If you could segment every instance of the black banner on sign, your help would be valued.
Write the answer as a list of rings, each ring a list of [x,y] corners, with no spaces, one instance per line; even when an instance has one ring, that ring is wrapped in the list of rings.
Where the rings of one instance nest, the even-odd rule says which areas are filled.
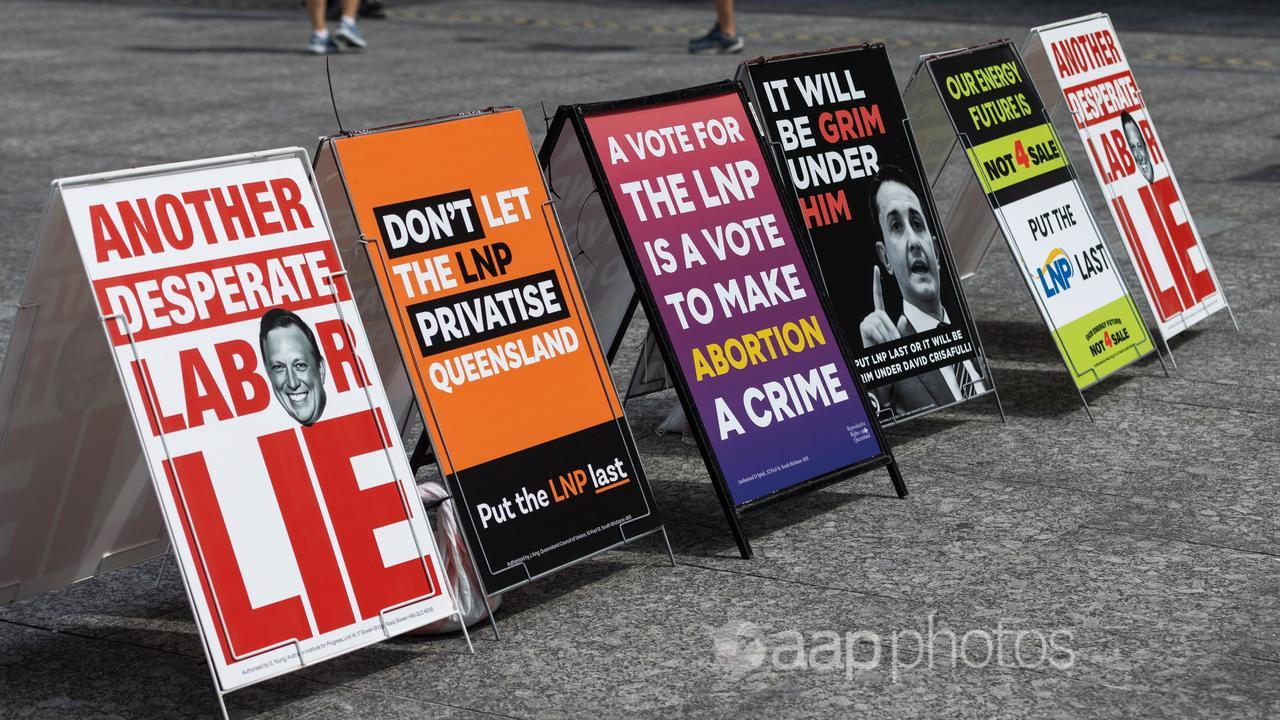
[[[921,383],[933,391],[939,379],[926,377],[925,373],[940,372],[941,368],[953,365],[974,355],[973,345],[964,329],[947,325],[939,325],[936,329],[927,333],[919,333],[871,347],[857,362],[863,378],[870,378],[866,383],[878,386],[900,382],[902,378],[919,377]],[[903,408],[895,407],[900,413]],[[916,410],[929,408],[925,406]]]
[[[740,68],[770,140],[779,152],[796,194],[838,322],[853,351],[855,364],[883,421],[895,421],[988,393],[994,388],[927,184],[923,180],[917,153],[887,53],[881,44],[851,48],[753,60]]]
[[[439,299],[411,305],[406,308],[421,354],[425,357],[493,338],[511,334],[570,317],[555,271],[546,271],[510,281],[452,295]]]
[[[472,522],[463,524],[480,556],[478,562],[486,588],[510,585],[510,569],[524,564],[534,577],[618,544],[618,528],[649,513],[648,504],[634,493],[619,489],[644,480],[631,460],[638,456],[629,435],[618,420],[598,425],[459,472],[459,483],[467,488],[465,506]],[[625,437],[626,447],[619,447],[618,437]]]
[[[471,190],[461,190],[375,208],[374,213],[383,238],[388,256],[394,259],[417,253],[468,242],[485,237]]]

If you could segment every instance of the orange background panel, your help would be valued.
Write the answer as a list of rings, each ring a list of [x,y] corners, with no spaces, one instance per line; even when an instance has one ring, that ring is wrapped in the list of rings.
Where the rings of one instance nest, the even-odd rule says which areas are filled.
[[[374,268],[406,365],[443,471],[454,472],[623,416],[596,334],[586,317],[585,305],[550,207],[542,207],[548,196],[521,111],[503,110],[464,118],[337,139],[334,144],[362,234],[380,244],[370,250]],[[570,314],[568,318],[422,358],[405,306],[555,269]],[[373,208],[466,189],[470,189],[486,237],[392,260],[386,257]],[[432,362],[520,338],[527,339],[564,324],[574,327],[580,343],[577,351],[454,387],[452,393],[442,392],[429,382],[428,367]],[[392,269],[395,265],[481,247],[497,240],[509,245],[513,257],[505,275],[462,284],[459,267],[454,263],[458,287],[410,299]],[[480,199],[504,190],[527,186],[530,220],[489,228]]]

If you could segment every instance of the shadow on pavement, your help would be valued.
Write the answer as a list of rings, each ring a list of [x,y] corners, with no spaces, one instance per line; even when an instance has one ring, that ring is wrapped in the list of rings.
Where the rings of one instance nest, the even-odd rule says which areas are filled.
[[[589,54],[617,52],[630,52],[638,50],[638,46],[632,45],[617,45],[595,44],[577,45],[561,43],[544,43],[533,43],[526,45],[525,49],[531,52],[559,52]]]
[[[178,47],[152,46],[130,46],[122,49],[131,52],[186,55],[191,54],[209,54],[228,55],[251,54],[286,55],[310,55],[301,45],[297,47],[281,47],[225,46],[203,47],[186,46]]]
[[[845,508],[867,501],[898,500],[894,493],[886,470],[878,468],[844,480],[831,487],[791,497],[781,503],[744,515],[741,522],[748,540],[772,534],[826,515],[840,512]],[[740,555],[728,525],[721,522],[722,531],[701,544],[685,550],[682,554],[697,558],[737,559]],[[849,491],[854,482],[859,489],[872,489],[872,492]],[[744,569],[748,567],[749,561],[744,561]],[[843,491],[834,492],[837,488]]]

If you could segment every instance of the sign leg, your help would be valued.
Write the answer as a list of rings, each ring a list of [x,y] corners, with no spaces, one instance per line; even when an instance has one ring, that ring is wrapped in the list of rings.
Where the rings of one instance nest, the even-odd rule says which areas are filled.
[[[1005,412],[1003,408],[1003,405],[998,392],[998,389],[995,389],[993,393],[1001,417],[1002,423],[1007,423],[1007,417]]]
[[[155,584],[157,588],[161,585],[167,565],[169,557],[169,551],[167,548],[162,557],[162,562],[157,574]]]
[[[672,567],[676,567],[676,563],[665,525],[662,528],[662,534]]]
[[[501,641],[501,635],[494,616],[493,610],[489,603],[490,595],[483,588],[483,583],[481,583],[482,593],[485,605],[485,612],[490,625],[493,630],[495,637],[495,641]],[[472,559],[473,568],[476,568],[474,559]],[[477,578],[479,577],[478,568],[477,571]]]
[[[1088,417],[1091,422],[1096,422],[1096,421],[1093,415],[1085,397],[1082,392],[1077,387],[1077,391]]]
[[[909,494],[895,458],[888,463],[887,468],[889,474],[895,491],[899,499],[904,498]]]
[[[459,611],[454,614],[458,619],[459,624],[468,646],[469,652],[474,656],[474,647],[462,613]],[[487,606],[487,596],[486,598],[486,608]]]
[[[1163,370],[1166,378],[1170,377],[1169,369],[1164,359],[1164,355],[1160,352],[1159,345],[1156,345],[1157,355]],[[1166,351],[1168,351],[1168,347],[1167,338],[1164,341]],[[1163,333],[1162,338],[1163,340]]]
[[[215,688],[215,691],[223,720],[230,720],[229,712],[225,703],[225,694]]]
[[[1231,318],[1236,331],[1241,332],[1240,326],[1237,321],[1232,308],[1229,302],[1226,305],[1229,315]]]
[[[1165,346],[1165,350],[1168,355],[1170,363],[1176,371],[1177,367],[1176,360],[1173,354],[1170,346],[1167,339],[1162,336],[1162,340]]]
[[[495,635],[495,640],[501,641],[501,636],[491,607],[489,606],[488,601],[489,596],[487,594],[485,597],[486,613]]]
[[[729,507],[725,513],[742,559],[746,560],[753,558],[753,552],[749,542],[741,526],[739,517],[736,509]]]
[[[485,611],[495,635],[495,640],[501,641],[501,636],[491,608],[488,602],[490,595],[485,587],[479,567],[475,557],[470,548],[470,543],[464,543],[464,546],[467,550],[468,559],[482,592],[486,609]],[[444,502],[455,502],[453,498],[451,497]]]

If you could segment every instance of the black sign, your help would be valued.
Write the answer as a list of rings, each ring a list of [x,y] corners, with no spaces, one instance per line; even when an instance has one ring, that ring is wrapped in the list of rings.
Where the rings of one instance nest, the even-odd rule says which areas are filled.
[[[374,212],[383,238],[387,255],[393,259],[429,250],[433,251],[441,247],[465,243],[485,237],[471,190],[461,190],[374,208]]]
[[[819,267],[839,324],[851,347],[862,380],[884,420],[895,420],[969,399],[993,389],[929,188],[921,174],[917,153],[887,54],[882,45],[868,46],[751,61],[741,67],[768,136],[781,155],[811,237]]]

